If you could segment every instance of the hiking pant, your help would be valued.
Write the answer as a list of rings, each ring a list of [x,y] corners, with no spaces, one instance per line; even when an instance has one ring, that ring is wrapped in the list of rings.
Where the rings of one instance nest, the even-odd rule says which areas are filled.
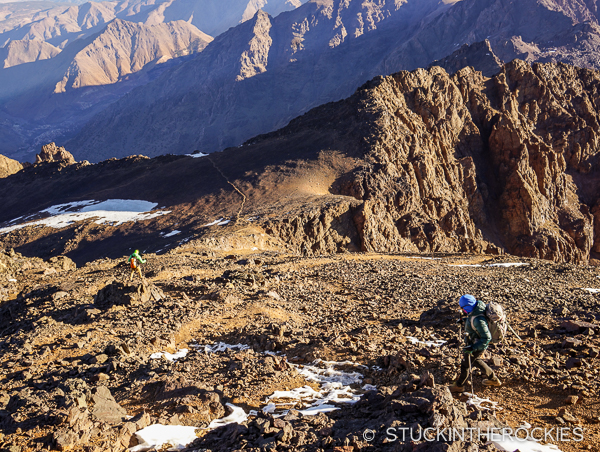
[[[495,377],[494,371],[479,357],[485,352],[483,351],[474,352],[471,356],[471,367],[478,367],[485,373],[487,380]],[[461,366],[461,372],[456,382],[456,386],[464,386],[468,378],[469,374],[469,355],[465,354],[462,361]]]
[[[131,281],[133,278],[135,271],[139,275],[140,279],[144,279],[143,278],[140,267],[139,266],[135,268],[133,268],[132,267],[131,272],[129,280]]]

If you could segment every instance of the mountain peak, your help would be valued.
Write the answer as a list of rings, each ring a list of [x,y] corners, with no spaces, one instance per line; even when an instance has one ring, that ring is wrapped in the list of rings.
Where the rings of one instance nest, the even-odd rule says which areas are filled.
[[[269,33],[272,26],[271,17],[265,12],[259,9],[250,22],[252,25],[253,35],[248,44],[247,49],[243,51],[240,57],[240,66],[239,73],[236,78],[237,82],[254,76],[267,71],[269,51],[273,42]]]

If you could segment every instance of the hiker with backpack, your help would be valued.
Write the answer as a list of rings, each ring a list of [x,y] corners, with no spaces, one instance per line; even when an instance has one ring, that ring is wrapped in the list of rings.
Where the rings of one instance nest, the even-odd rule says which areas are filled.
[[[462,296],[459,301],[462,312],[467,315],[465,323],[466,339],[467,345],[462,349],[463,355],[460,375],[450,388],[450,392],[464,392],[466,383],[472,366],[478,366],[485,374],[487,378],[483,380],[482,385],[500,387],[501,383],[491,368],[480,358],[492,341],[496,342],[501,341],[506,333],[506,318],[501,306],[497,303],[486,304],[467,294]]]
[[[139,255],[139,250],[135,250],[129,257],[127,261],[130,264],[131,272],[129,280],[130,281],[133,279],[134,273],[138,272],[137,273],[143,282],[143,276],[141,272],[140,263],[143,264],[147,262]],[[138,262],[139,259],[139,263]]]

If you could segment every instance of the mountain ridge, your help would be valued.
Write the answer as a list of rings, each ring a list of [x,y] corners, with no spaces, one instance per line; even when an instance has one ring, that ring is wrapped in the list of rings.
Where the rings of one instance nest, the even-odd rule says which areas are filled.
[[[63,168],[35,166],[0,181],[0,222],[14,219],[7,216],[29,215],[56,204],[92,199],[100,193],[107,198],[147,199],[173,212],[145,223],[125,226],[74,225],[61,233],[63,241],[41,229],[20,229],[4,235],[3,243],[21,251],[49,246],[79,260],[92,251],[101,249],[106,253],[127,237],[149,250],[170,249],[159,233],[176,227],[182,233],[174,242],[206,243],[218,229],[214,220],[230,219],[234,224],[242,206],[241,218],[231,231],[249,226],[271,240],[285,243],[289,250],[319,254],[353,251],[399,253],[466,252],[516,255],[581,264],[600,257],[600,180],[597,141],[600,134],[600,73],[563,64],[529,64],[515,59],[490,79],[468,67],[451,76],[440,67],[398,73],[369,81],[347,99],[318,106],[277,131],[255,137],[239,147],[197,158],[169,155],[150,159],[137,156],[93,165],[76,164]],[[44,185],[47,195],[41,197],[36,187]],[[85,185],[72,185],[83,178]]]
[[[351,94],[356,87],[377,75],[429,66],[431,62],[451,55],[464,43],[469,44],[485,40],[489,34],[491,47],[500,60],[507,61],[522,55],[530,62],[564,60],[580,66],[600,67],[595,50],[600,50],[600,37],[595,26],[576,23],[576,17],[587,17],[583,3],[577,11],[560,12],[558,3],[551,1],[541,4],[534,0],[526,0],[518,4],[506,0],[462,1],[443,6],[437,2],[364,4],[357,2],[309,2],[294,10],[270,19],[270,43],[265,71],[240,81],[237,72],[224,73],[218,62],[241,54],[244,47],[254,36],[248,28],[238,27],[229,31],[211,45],[209,50],[146,88],[139,89],[101,113],[83,128],[80,134],[66,144],[77,157],[95,161],[108,158],[107,149],[119,157],[131,152],[131,146],[151,156],[167,153],[210,152],[241,144],[252,136],[282,127],[294,117],[322,103],[343,98]],[[588,39],[582,43],[573,38],[573,33],[580,33],[586,27]],[[547,39],[562,36],[562,41],[549,44]],[[101,133],[111,129],[111,143]],[[372,24],[362,18],[375,17]],[[530,16],[536,17],[533,23],[526,18]],[[499,23],[495,17],[504,17]]]

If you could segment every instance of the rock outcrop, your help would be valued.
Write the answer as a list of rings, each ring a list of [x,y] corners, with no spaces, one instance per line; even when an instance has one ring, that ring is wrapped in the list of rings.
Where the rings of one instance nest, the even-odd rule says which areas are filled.
[[[6,177],[16,173],[22,169],[23,169],[23,165],[19,162],[15,160],[6,157],[0,154],[0,178]]]
[[[328,129],[335,136],[347,134],[337,145],[338,150],[362,140],[363,164],[339,180],[336,193],[360,200],[361,204],[351,209],[362,250],[384,252],[447,252],[466,251],[490,253],[509,253],[558,261],[585,262],[600,239],[597,233],[599,185],[596,170],[599,157],[598,143],[600,119],[594,107],[598,103],[600,75],[596,72],[560,64],[530,65],[516,59],[490,80],[469,67],[450,77],[442,68],[404,72],[369,82],[347,101],[317,108],[280,131],[249,142],[263,152],[270,142],[280,147],[307,132]],[[349,130],[349,122],[362,125],[362,129]],[[326,143],[313,143],[322,149],[327,149]]]
[[[56,162],[60,162],[68,164],[75,164],[76,162],[72,154],[67,151],[64,147],[59,147],[53,142],[42,146],[41,153],[36,155],[36,164],[45,163]]]

